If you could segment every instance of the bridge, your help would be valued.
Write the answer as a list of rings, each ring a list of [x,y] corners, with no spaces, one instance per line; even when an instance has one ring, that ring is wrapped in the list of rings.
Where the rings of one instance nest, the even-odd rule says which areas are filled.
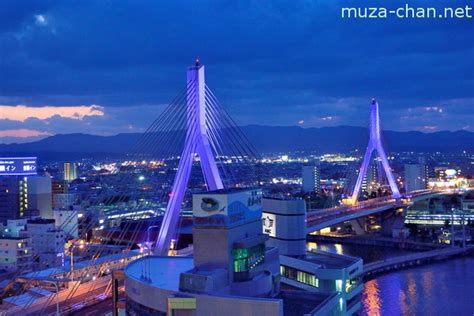
[[[139,141],[128,161],[122,166],[125,172],[116,177],[120,183],[112,187],[118,187],[134,181],[135,172],[126,172],[129,166],[133,171],[138,162],[154,158],[163,163],[168,162],[175,172],[174,179],[164,178],[164,183],[172,183],[169,192],[162,189],[163,196],[154,196],[161,202],[167,202],[162,222],[158,225],[150,225],[146,228],[147,238],[134,245],[140,230],[139,224],[128,239],[126,233],[129,226],[125,226],[117,238],[110,233],[104,238],[124,247],[123,253],[106,257],[104,249],[99,249],[92,254],[90,260],[75,265],[71,249],[70,265],[64,264],[62,268],[33,271],[20,271],[10,279],[23,283],[24,287],[18,291],[14,292],[7,302],[14,307],[6,312],[11,315],[26,314],[44,314],[53,313],[57,309],[64,313],[71,313],[75,308],[79,309],[110,294],[111,280],[110,269],[123,267],[132,256],[140,256],[152,253],[159,255],[168,255],[177,235],[177,229],[191,178],[193,166],[199,164],[201,168],[205,190],[213,190],[243,185],[232,182],[235,178],[228,161],[240,163],[246,162],[251,165],[261,160],[260,156],[223,108],[205,82],[203,65],[198,60],[194,65],[188,68],[186,89],[163,112]],[[308,233],[312,232],[347,221],[401,207],[406,207],[419,200],[443,194],[445,192],[425,190],[400,195],[381,142],[381,133],[377,103],[374,99],[371,104],[371,124],[369,144],[360,169],[356,185],[349,199],[341,206],[309,212],[306,219]],[[392,196],[364,201],[358,199],[373,151],[377,153],[392,192]],[[91,200],[106,205],[112,201],[118,204],[126,199],[120,195],[109,197],[105,189],[99,196],[92,196]],[[56,291],[45,292],[40,299],[37,294],[31,295],[27,292],[34,286],[45,282],[55,285]],[[126,216],[139,218],[149,209],[146,199],[142,199],[144,204],[139,203],[127,211]],[[149,229],[156,227],[160,229],[156,240],[150,240]],[[84,230],[103,229],[91,221]],[[178,166],[173,165],[174,157],[179,157]],[[256,182],[247,181],[246,185],[254,187]],[[118,213],[107,214],[115,217],[125,215]],[[150,269],[143,265],[144,276]],[[63,230],[69,222],[65,221]]]
[[[327,209],[316,210],[308,213],[306,218],[307,228],[307,233],[311,233],[319,230],[345,222],[370,215],[381,213],[390,209],[407,207],[420,200],[430,198],[442,194],[442,191],[428,190],[420,190],[401,195],[391,168],[384,148],[382,142],[382,136],[379,112],[379,106],[376,100],[372,99],[370,106],[369,135],[369,140],[358,174],[357,180],[351,194],[348,198],[342,200],[342,205]],[[387,197],[377,198],[361,201],[359,199],[363,184],[366,179],[370,163],[375,152],[377,155],[376,162],[380,164],[379,169],[380,177],[384,174],[391,190],[391,195]]]
[[[443,191],[427,190],[422,190],[400,196],[402,198],[385,197],[361,201],[354,205],[342,205],[327,209],[316,210],[308,213],[306,218],[307,228],[307,233],[311,233],[319,230],[345,222],[370,215],[381,213],[390,209],[399,208],[404,208],[410,206],[415,202],[441,195],[447,193]]]

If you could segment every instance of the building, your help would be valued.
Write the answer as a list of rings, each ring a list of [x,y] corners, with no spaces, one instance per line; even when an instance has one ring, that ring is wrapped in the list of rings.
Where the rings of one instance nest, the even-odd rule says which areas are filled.
[[[305,225],[306,217],[306,209],[304,200],[300,199],[275,199],[263,198],[262,203],[263,209],[262,220],[263,233],[269,235],[268,245],[278,247],[280,254],[297,255],[304,254],[306,250],[306,229]]]
[[[303,192],[314,192],[318,194],[321,192],[321,188],[320,169],[318,166],[313,165],[311,166],[303,166],[302,169],[302,186]]]
[[[71,209],[73,205],[75,205],[78,199],[78,195],[75,193],[70,193],[68,183],[67,181],[54,179],[52,182],[52,205],[53,209],[58,210]]]
[[[76,163],[72,162],[65,162],[63,166],[63,180],[69,182],[74,180],[77,179],[77,170]]]
[[[221,190],[193,196],[194,236],[194,258],[146,256],[127,265],[124,271],[126,302],[126,314],[131,315],[224,315],[228,316],[247,315],[329,315],[338,315],[339,301],[339,294],[308,291],[289,286],[284,290],[280,288],[280,257],[277,248],[267,244],[268,236],[262,233],[262,192],[256,189],[234,190]]]
[[[9,272],[20,270],[21,271],[28,271],[31,267],[31,254],[30,239],[21,237],[10,237],[2,236],[0,239],[0,269],[5,270]]]
[[[76,209],[54,209],[53,212],[53,217],[55,221],[55,225],[57,229],[62,231],[68,237],[75,238],[79,238],[79,211]]]
[[[25,179],[27,190],[27,209],[37,211],[39,216],[43,218],[53,218],[52,209],[52,182],[50,176],[32,176]]]
[[[363,283],[362,279],[363,267],[362,259],[315,250],[308,251],[304,256],[280,256],[281,266],[280,271],[282,284],[310,292],[323,293],[332,293],[332,297],[338,301],[338,314],[343,315],[357,315],[361,307],[361,301],[360,294],[363,288]]]
[[[26,233],[30,240],[30,246],[36,258],[34,263],[36,267],[43,268],[52,267],[61,264],[62,256],[63,255],[66,236],[64,232],[56,227],[55,220],[53,219],[47,219],[38,218],[34,219],[28,219],[26,227]]]
[[[405,174],[405,192],[410,192],[414,191],[427,189],[428,185],[428,169],[426,165],[422,164],[405,164],[404,168]]]
[[[5,177],[0,177],[0,220],[5,224],[8,219],[17,219],[25,215],[25,210],[27,207],[27,198],[26,177],[10,176]]]
[[[9,176],[0,178],[0,220],[4,223],[9,219],[16,219],[28,216],[40,216],[52,218],[52,207],[51,180],[49,177],[37,176]]]
[[[363,259],[311,249],[307,252],[306,245],[306,226],[305,217],[306,211],[304,201],[296,199],[275,199],[263,198],[263,209],[262,217],[263,227],[263,232],[269,235],[269,245],[277,245],[280,253],[280,271],[282,288],[290,287],[313,293],[330,293],[332,299],[338,301],[338,307],[334,314],[339,315],[352,315],[357,314],[361,306],[360,294],[363,288],[362,276],[363,270]]]

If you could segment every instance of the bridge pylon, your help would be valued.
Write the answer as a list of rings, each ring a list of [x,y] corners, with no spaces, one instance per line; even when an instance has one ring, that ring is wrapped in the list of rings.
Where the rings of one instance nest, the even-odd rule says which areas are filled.
[[[214,190],[223,189],[224,187],[211,147],[210,140],[208,134],[206,120],[206,102],[205,67],[197,59],[195,64],[187,69],[187,100],[186,105],[187,109],[186,134],[184,145],[175,177],[173,183],[169,201],[166,208],[154,251],[155,255],[167,255],[170,247],[171,241],[176,232],[178,224],[181,209],[187,186],[190,178],[194,157],[199,156],[200,164],[208,190]]]
[[[381,161],[382,166],[392,192],[392,196],[395,198],[400,198],[400,193],[389,165],[388,159],[382,144],[381,131],[379,113],[379,107],[376,100],[372,99],[370,106],[369,141],[363,160],[353,192],[350,198],[345,202],[348,204],[356,204],[358,200],[359,195],[364,178],[366,176],[371,158],[374,151],[376,152]]]

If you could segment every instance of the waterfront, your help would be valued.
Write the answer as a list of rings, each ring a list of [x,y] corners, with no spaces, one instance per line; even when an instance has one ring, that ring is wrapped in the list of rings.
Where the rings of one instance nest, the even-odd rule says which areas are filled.
[[[462,316],[474,314],[474,304],[467,297],[467,293],[474,293],[474,256],[450,260],[388,273],[366,281],[362,295],[362,308],[360,314],[373,316],[382,315],[456,315]],[[381,249],[374,247],[355,245],[322,243],[318,243],[318,249],[354,256],[358,254],[372,261],[379,260],[407,253],[407,251],[398,249]],[[315,243],[308,243],[308,247],[314,247]]]

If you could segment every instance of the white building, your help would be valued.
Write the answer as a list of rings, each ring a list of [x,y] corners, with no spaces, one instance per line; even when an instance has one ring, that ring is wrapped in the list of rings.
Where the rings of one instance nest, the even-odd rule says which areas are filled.
[[[28,270],[31,266],[31,249],[29,244],[30,240],[29,238],[15,237],[0,237],[0,268],[9,272],[15,271],[19,270],[24,271]]]
[[[55,222],[56,228],[64,232],[65,235],[76,239],[79,235],[78,231],[79,227],[78,220],[78,210],[63,210],[53,210],[53,215]]]
[[[28,219],[26,233],[31,240],[30,244],[33,252],[37,257],[37,263],[40,268],[56,266],[61,263],[62,254],[64,250],[65,239],[66,235],[63,231],[56,228],[55,221],[54,219],[44,219],[40,218],[36,219]]]
[[[303,192],[313,192],[320,193],[321,189],[320,180],[320,170],[318,166],[303,166],[302,171],[302,184]]]

